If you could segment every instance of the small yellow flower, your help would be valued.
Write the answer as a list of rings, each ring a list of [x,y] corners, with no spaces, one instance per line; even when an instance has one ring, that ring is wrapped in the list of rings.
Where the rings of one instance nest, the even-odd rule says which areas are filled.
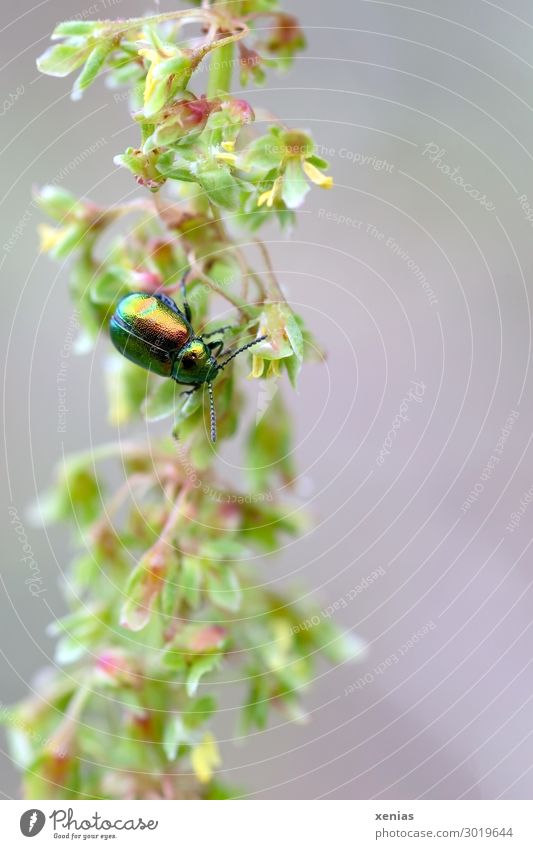
[[[290,626],[289,623],[284,620],[276,619],[273,623],[273,629],[278,646],[280,651],[283,655],[286,658],[292,646],[293,640],[293,631]]]
[[[200,744],[193,749],[191,756],[191,762],[195,773],[200,782],[204,783],[208,783],[212,777],[214,769],[221,764],[220,755],[216,741],[212,734],[207,733]]]
[[[268,378],[273,377],[280,377],[280,360],[271,360],[269,364],[268,370],[266,375]]]
[[[219,161],[231,165],[235,165],[237,162],[237,157],[234,153],[228,152],[215,152],[215,158]]]
[[[63,236],[65,231],[64,228],[56,228],[44,223],[38,225],[38,232],[40,240],[40,252],[47,253],[54,249],[54,248]]]
[[[260,207],[266,202],[268,206],[272,206],[273,200],[273,189],[269,189],[271,190],[266,191],[260,195],[257,201],[257,206]]]
[[[333,185],[333,180],[331,176],[326,175],[311,163],[307,161],[303,161],[302,166],[305,173],[310,180],[321,188],[330,189]]]
[[[267,207],[271,208],[279,192],[281,183],[281,179],[279,176],[274,182],[272,188],[262,193],[259,197],[257,201],[257,206],[260,207],[266,203]]]
[[[226,151],[231,153],[234,151],[235,147],[235,141],[227,140],[229,141],[224,141],[221,143],[221,147]]]
[[[143,48],[138,51],[139,55],[150,62],[150,66],[146,77],[144,93],[144,103],[147,103],[154,92],[157,80],[154,77],[154,72],[158,64],[162,62],[163,58],[156,50],[148,48]]]
[[[252,370],[249,376],[251,378],[259,378],[263,375],[265,361],[262,357],[255,354],[252,357]]]
[[[268,649],[267,662],[270,669],[275,670],[280,669],[286,666],[289,660],[290,652],[293,642],[292,630],[288,622],[281,620],[275,620],[273,624],[273,640]]]

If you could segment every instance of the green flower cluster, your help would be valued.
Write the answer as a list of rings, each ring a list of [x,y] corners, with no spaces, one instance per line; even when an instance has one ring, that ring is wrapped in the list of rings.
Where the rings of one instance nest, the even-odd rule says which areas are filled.
[[[246,481],[241,490],[221,480],[213,467],[215,452],[207,437],[209,409],[201,391],[182,401],[175,383],[146,372],[109,350],[106,377],[111,423],[124,427],[140,419],[174,418],[172,434],[146,444],[132,437],[70,458],[59,467],[55,484],[34,509],[39,522],[69,522],[77,549],[64,589],[71,612],[52,627],[57,640],[54,670],[41,675],[36,696],[8,715],[13,756],[22,767],[27,798],[225,798],[230,791],[213,778],[221,758],[209,723],[217,708],[215,683],[226,676],[246,683],[241,714],[241,733],[265,727],[272,708],[293,721],[305,718],[302,695],[313,678],[315,661],[321,653],[338,663],[355,656],[362,648],[356,638],[338,633],[332,624],[256,579],[252,563],[259,556],[272,556],[289,537],[300,534],[308,522],[294,496],[278,497],[277,491],[289,492],[294,479],[291,422],[281,391],[269,392],[272,403],[244,437]],[[305,42],[297,21],[279,10],[276,0],[241,0],[129,21],[67,22],[55,28],[56,43],[38,60],[41,71],[61,77],[79,69],[73,92],[76,98],[103,72],[111,86],[129,85],[132,116],[140,128],[140,143],[115,158],[152,194],[120,206],[104,208],[50,185],[39,192],[37,202],[54,223],[41,225],[42,250],[58,260],[70,257],[70,288],[82,329],[76,350],[87,351],[106,330],[119,298],[130,292],[176,294],[184,272],[196,330],[209,332],[213,300],[225,298],[236,317],[226,336],[230,346],[253,334],[266,338],[254,348],[250,376],[273,385],[285,371],[294,386],[303,361],[318,351],[302,321],[287,305],[261,242],[255,239],[267,270],[258,274],[238,240],[243,227],[255,230],[273,215],[285,226],[312,184],[332,185],[308,135],[273,123],[264,135],[255,134],[253,107],[229,93],[233,69],[260,83],[268,66],[285,67]],[[234,361],[216,381],[219,439],[230,438],[243,429],[245,399]],[[194,74],[212,53],[207,93],[193,94]],[[116,486],[109,487],[110,466],[123,477]],[[199,36],[184,35],[183,27],[200,24]],[[135,216],[135,224],[119,227],[127,216]],[[171,189],[163,201],[161,186]]]

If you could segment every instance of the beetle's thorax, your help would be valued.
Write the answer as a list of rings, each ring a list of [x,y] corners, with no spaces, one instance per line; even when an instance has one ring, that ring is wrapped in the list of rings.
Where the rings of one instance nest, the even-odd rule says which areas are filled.
[[[216,375],[218,369],[217,365],[205,343],[200,337],[193,337],[182,349],[177,356],[174,362],[172,370],[172,378],[179,383],[194,385],[198,385],[213,380]]]

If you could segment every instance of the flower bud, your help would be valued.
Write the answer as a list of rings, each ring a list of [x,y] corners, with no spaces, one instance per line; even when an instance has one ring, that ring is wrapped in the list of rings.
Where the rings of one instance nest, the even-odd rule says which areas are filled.
[[[140,269],[132,273],[135,281],[135,286],[136,290],[152,293],[157,292],[163,284],[163,281],[160,275],[145,269]]]
[[[246,100],[234,98],[230,100],[222,102],[222,108],[226,110],[233,121],[244,124],[253,122],[255,119],[255,114],[250,104]]]
[[[266,44],[269,51],[283,55],[289,55],[299,49],[303,49],[306,43],[304,36],[297,19],[293,16],[285,13],[281,13],[277,15],[277,25],[274,29]]]
[[[216,625],[210,625],[197,630],[191,635],[187,641],[186,648],[190,651],[196,653],[204,653],[218,649],[223,645],[227,637],[227,631],[224,627]]]
[[[109,650],[102,653],[97,657],[96,666],[96,670],[98,675],[109,681],[126,686],[139,687],[141,682],[139,674],[135,671],[131,662],[124,653],[116,650]]]
[[[280,139],[280,143],[286,157],[291,157],[306,158],[312,154],[314,147],[312,140],[307,134],[302,131],[296,130],[293,130],[283,133]]]

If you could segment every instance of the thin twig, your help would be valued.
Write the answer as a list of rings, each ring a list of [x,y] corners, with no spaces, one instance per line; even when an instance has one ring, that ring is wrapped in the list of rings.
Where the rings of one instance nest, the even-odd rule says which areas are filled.
[[[282,291],[273,268],[270,256],[268,251],[262,240],[256,238],[254,241],[261,253],[268,272],[268,277],[271,285],[270,288],[270,294],[273,300],[280,300],[286,303],[286,299]]]

